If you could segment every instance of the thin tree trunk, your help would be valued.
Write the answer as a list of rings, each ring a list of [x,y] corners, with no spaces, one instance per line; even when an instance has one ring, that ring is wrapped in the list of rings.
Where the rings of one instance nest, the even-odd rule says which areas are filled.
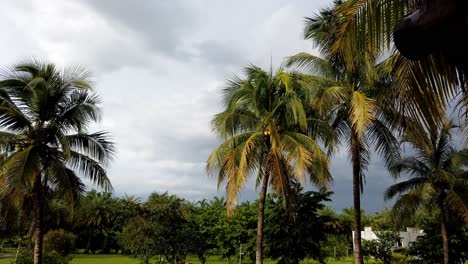
[[[449,247],[448,236],[446,220],[445,211],[443,203],[443,201],[441,201],[439,202],[440,212],[441,210],[440,214],[441,234],[442,238],[443,246],[444,264],[449,264]]]
[[[360,200],[361,190],[360,188],[361,184],[360,173],[361,175],[360,152],[360,146],[358,137],[356,133],[352,131],[351,147],[352,157],[353,183],[353,201],[355,217],[354,234],[354,254],[355,264],[363,264],[362,248],[361,239],[361,211]]]
[[[22,237],[22,233],[21,233],[23,226],[23,219],[22,221],[23,216],[23,212],[24,208],[22,206],[20,210],[19,209],[18,220],[19,225],[18,234],[19,240],[16,254],[15,259],[16,260],[18,258],[19,252],[21,248]]]
[[[256,264],[263,264],[263,235],[264,213],[264,207],[266,198],[269,176],[268,172],[263,178],[262,181],[262,185],[259,200],[258,215],[257,236],[257,241],[256,260]]]
[[[92,234],[88,233],[88,237],[86,246],[85,253],[88,254],[91,252],[91,235]]]
[[[34,249],[33,256],[34,264],[42,264],[42,260],[43,234],[43,204],[41,175],[40,174],[36,176],[34,183],[34,203],[35,211],[34,234]]]

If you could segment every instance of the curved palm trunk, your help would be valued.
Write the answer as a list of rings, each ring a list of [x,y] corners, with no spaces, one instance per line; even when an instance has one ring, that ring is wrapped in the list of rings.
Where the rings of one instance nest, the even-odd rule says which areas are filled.
[[[264,213],[264,207],[266,198],[268,183],[269,175],[270,174],[266,173],[262,180],[262,186],[259,199],[258,215],[257,234],[257,241],[256,260],[256,264],[263,264],[263,235]]]
[[[34,249],[33,256],[34,264],[42,264],[42,255],[43,235],[44,237],[43,230],[43,208],[42,189],[41,176],[40,174],[35,177],[34,183],[34,205],[35,209],[34,230]]]
[[[440,214],[441,234],[442,238],[443,246],[444,264],[449,264],[449,247],[448,236],[446,220],[445,211],[443,203],[443,201],[441,201],[439,202],[440,212],[441,210]]]
[[[360,177],[361,168],[360,159],[359,140],[357,134],[352,130],[351,149],[352,160],[353,180],[353,203],[355,216],[354,235],[354,254],[355,264],[363,264],[362,248],[361,239],[361,217],[360,196],[361,192],[360,187],[361,186]]]

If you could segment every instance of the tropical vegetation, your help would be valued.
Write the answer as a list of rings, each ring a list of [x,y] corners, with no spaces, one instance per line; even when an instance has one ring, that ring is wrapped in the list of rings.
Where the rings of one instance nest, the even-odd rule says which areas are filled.
[[[0,264],[2,249],[7,248],[6,260],[19,264],[58,264],[115,261],[133,263],[171,263],[235,261],[252,263],[275,262],[282,264],[315,263],[331,263],[353,256],[354,263],[464,263],[468,258],[468,160],[467,53],[455,58],[452,52],[466,49],[464,40],[454,41],[453,30],[443,33],[446,26],[460,18],[456,8],[457,0],[445,1],[387,0],[335,0],[332,5],[305,19],[304,39],[315,44],[320,54],[299,53],[286,58],[284,65],[266,70],[254,65],[245,66],[243,75],[230,78],[223,89],[223,110],[212,118],[211,128],[220,141],[206,161],[206,173],[217,178],[219,188],[225,188],[226,196],[193,202],[169,193],[151,193],[147,199],[126,195],[122,197],[115,196],[106,169],[115,155],[115,147],[107,131],[88,131],[101,118],[100,98],[93,89],[89,71],[81,67],[60,68],[52,63],[32,59],[4,69],[0,74]],[[377,154],[395,180],[382,197],[395,204],[379,213],[367,214],[361,207],[361,196],[365,189],[365,177],[373,153]],[[332,205],[333,176],[330,170],[334,155],[346,148],[351,164],[353,207],[336,212]],[[399,246],[399,232],[407,226],[414,226],[425,231],[405,248]],[[247,187],[259,187],[259,199],[239,203],[238,194]],[[373,226],[378,239],[361,241],[362,226]],[[431,39],[421,49],[408,41],[419,42]],[[87,191],[88,181],[100,190]],[[446,22],[449,13],[454,14],[453,19]],[[447,41],[433,37],[447,36]]]

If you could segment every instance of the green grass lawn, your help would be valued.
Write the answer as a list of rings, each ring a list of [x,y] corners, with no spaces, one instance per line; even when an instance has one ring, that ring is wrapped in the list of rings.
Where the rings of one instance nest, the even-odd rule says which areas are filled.
[[[80,254],[76,255],[71,263],[74,264],[140,264],[139,260],[127,256],[117,255],[86,254]],[[224,260],[217,256],[210,256],[207,260],[207,264],[227,264],[227,260]],[[334,264],[346,264],[353,263],[352,258],[348,258],[341,261],[330,261],[327,263]],[[199,260],[195,257],[188,257],[189,263],[200,264]],[[0,264],[10,264],[12,259],[0,259]],[[270,260],[265,260],[264,263],[267,264],[273,264],[277,262]],[[239,260],[235,259],[231,259],[231,264],[237,264]]]

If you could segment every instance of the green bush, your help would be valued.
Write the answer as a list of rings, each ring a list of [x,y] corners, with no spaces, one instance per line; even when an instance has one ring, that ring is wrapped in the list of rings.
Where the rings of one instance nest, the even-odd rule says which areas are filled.
[[[14,264],[33,264],[33,256],[32,249],[27,249],[25,248],[20,250],[18,255],[17,259],[12,261],[11,263]]]
[[[394,252],[392,254],[392,263],[395,264],[405,264],[407,261],[407,256],[403,254]]]
[[[48,252],[43,256],[43,263],[50,264],[67,264],[71,262],[72,258],[71,256],[64,256],[59,253],[56,251],[53,250]]]
[[[50,252],[54,251],[62,256],[66,256],[72,253],[75,249],[75,244],[76,236],[69,232],[64,231],[62,228],[58,230],[54,230],[50,231],[45,235],[44,240],[44,252]]]
[[[48,264],[69,264],[71,261],[71,256],[63,256],[57,252],[53,250],[52,251],[46,252],[44,253],[43,258],[43,263]],[[24,248],[25,249],[21,249],[16,260],[14,260],[10,263],[15,264],[33,264],[33,250]]]

